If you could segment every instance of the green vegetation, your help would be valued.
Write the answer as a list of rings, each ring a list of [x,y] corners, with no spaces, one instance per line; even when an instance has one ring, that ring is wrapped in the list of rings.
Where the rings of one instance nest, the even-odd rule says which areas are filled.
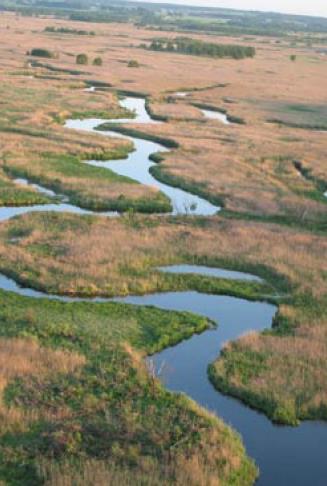
[[[201,184],[186,180],[182,178],[169,173],[159,163],[163,161],[164,159],[160,153],[159,154],[155,154],[150,158],[155,162],[159,164],[150,168],[150,173],[159,181],[168,185],[182,189],[190,193],[198,196],[203,198],[207,200],[213,204],[221,207],[224,205],[223,198],[218,195],[212,194],[207,188],[207,184]]]
[[[313,175],[311,169],[304,166],[302,162],[294,159],[293,164],[297,171],[306,179],[313,182],[316,186],[317,188],[318,194],[313,194],[314,198],[322,201],[327,202],[326,197],[325,198],[323,193],[327,191],[327,178],[324,180]]]
[[[143,213],[162,212],[171,212],[170,200],[162,192],[156,191],[153,195],[135,198],[126,197],[123,193],[123,184],[139,185],[132,179],[118,175],[106,168],[89,166],[73,155],[59,155],[51,153],[43,153],[39,164],[32,166],[23,166],[7,165],[5,170],[13,176],[26,178],[30,181],[51,189],[57,193],[67,195],[72,203],[83,208],[98,211],[115,211],[124,212],[132,209]],[[121,159],[128,155],[130,148],[123,146],[121,148],[111,152],[104,153],[100,156],[96,156],[98,160]],[[119,193],[115,196],[111,185],[116,185]]]
[[[130,60],[128,63],[128,67],[132,68],[136,68],[140,67],[140,65],[138,61],[136,60]]]
[[[218,477],[222,484],[251,485],[255,479],[256,470],[253,464],[245,455],[240,439],[217,419],[198,408],[187,398],[166,392],[159,383],[146,373],[141,357],[130,348],[130,344],[144,352],[153,352],[208,327],[209,323],[205,319],[185,313],[167,312],[155,309],[116,304],[93,304],[83,303],[65,304],[58,302],[23,298],[0,291],[0,332],[2,345],[20,346],[21,371],[16,363],[17,376],[13,375],[4,390],[1,406],[0,463],[0,478],[9,485],[26,484],[41,485],[56,478],[61,483],[69,470],[72,485],[88,463],[92,463],[90,477],[97,477],[100,485],[99,470],[103,470],[102,481],[106,482],[105,470],[117,479],[123,471],[127,485],[132,479],[139,484],[155,484],[188,483],[195,486],[190,458],[197,457],[197,477],[202,477],[204,482]],[[40,358],[37,367],[26,374],[31,349],[40,353],[44,350],[53,362],[49,370],[42,371]],[[72,364],[66,370],[62,369],[62,362],[71,360]],[[229,462],[230,457],[237,457],[237,461]]]
[[[26,54],[31,56],[49,58],[54,58],[57,56],[52,51],[42,48],[35,48]]]
[[[226,57],[236,59],[241,59],[255,56],[255,48],[249,46],[233,45],[210,43],[185,37],[178,37],[172,40],[168,39],[157,39],[153,40],[149,47],[150,50],[168,52],[174,52],[193,55],[213,57],[214,58],[224,58]]]
[[[311,104],[297,103],[274,101],[250,100],[250,103],[255,103],[257,107],[261,108],[264,112],[269,114],[267,121],[269,122],[296,128],[310,129],[315,130],[327,130],[327,106],[324,104]]]
[[[286,214],[276,215],[258,215],[248,212],[239,212],[226,209],[222,209],[220,215],[227,219],[231,219],[247,221],[255,221],[265,223],[272,223],[287,226],[287,227],[301,229],[319,233],[327,233],[327,219],[326,212],[320,214],[313,217],[307,214],[299,215],[295,213],[291,215]]]
[[[48,64],[43,63],[36,61],[32,61],[31,63],[32,67],[40,67],[48,70],[49,71],[57,73],[62,73],[67,74],[76,75],[87,74],[83,71],[75,70],[67,68],[62,68]]]
[[[101,57],[97,57],[93,60],[92,64],[96,66],[102,66],[103,62],[102,58]]]
[[[323,343],[324,329],[314,332],[308,329],[306,333],[315,335],[308,348],[300,333],[295,332],[298,326],[295,315],[302,315],[323,323],[326,313],[327,303],[326,296],[316,299],[309,295],[295,293],[291,300],[294,310],[291,316],[286,316],[280,313],[276,317],[272,330],[267,330],[262,336],[254,335],[247,336],[229,344],[223,351],[217,361],[210,366],[208,371],[210,379],[217,389],[224,393],[231,395],[240,399],[250,406],[263,411],[273,422],[296,426],[303,420],[327,420],[327,408],[323,401],[323,392],[321,388],[326,378],[325,371],[315,370],[315,364],[324,359],[325,347]],[[286,390],[284,380],[278,381],[277,376],[288,372],[288,386]],[[284,364],[278,357],[279,352],[284,353],[287,348],[288,352]],[[273,387],[268,387],[266,381],[268,375],[274,382]],[[278,350],[274,344],[274,340],[277,336],[281,341]],[[311,379],[307,373],[308,367],[311,368]]]
[[[54,200],[44,195],[30,189],[21,187],[10,180],[6,177],[1,174],[0,179],[0,206],[26,206],[40,204],[44,204],[54,202]]]
[[[47,26],[44,30],[44,32],[53,33],[67,34],[80,35],[87,35],[92,36],[96,35],[94,31],[89,31],[77,29],[74,29],[66,27],[59,27]]]
[[[85,65],[89,64],[88,63],[88,56],[85,54],[78,54],[76,57],[76,64]]]

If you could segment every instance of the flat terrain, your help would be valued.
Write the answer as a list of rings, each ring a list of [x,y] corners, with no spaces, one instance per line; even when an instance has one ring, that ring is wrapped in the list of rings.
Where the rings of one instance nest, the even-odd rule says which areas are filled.
[[[59,202],[54,198],[13,182],[19,176],[63,194],[76,206],[99,211],[117,209],[125,214],[115,219],[67,214],[31,213],[0,224],[0,271],[24,285],[53,294],[109,297],[188,289],[273,302],[280,306],[272,329],[262,334],[253,333],[226,345],[221,356],[210,366],[209,377],[217,388],[264,412],[277,423],[297,425],[301,419],[327,419],[327,238],[327,176],[326,57],[319,51],[320,37],[312,46],[292,45],[286,40],[256,36],[235,38],[192,34],[184,34],[204,41],[255,46],[257,56],[247,59],[219,59],[149,50],[139,47],[163,33],[127,24],[98,24],[0,13],[0,205],[18,206]],[[135,484],[252,485],[258,472],[235,432],[183,396],[171,395],[145,368],[143,357],[208,328],[212,324],[200,316],[121,304],[69,303],[30,299],[0,291],[0,331],[0,478],[6,484]],[[133,149],[132,143],[118,138],[76,132],[63,127],[67,118],[115,119],[127,115],[117,101],[124,92],[146,95],[150,113],[167,121],[152,125],[129,124],[129,129],[176,142],[176,148],[164,153],[152,171],[156,178],[185,189],[222,205],[222,211],[214,217],[159,216],[170,209],[169,200],[154,187],[148,187],[106,169],[85,165],[84,160],[124,159]],[[196,263],[255,273],[265,279],[264,284],[239,282],[195,276],[167,275],[157,271],[158,265]],[[227,125],[204,117],[200,107],[225,111],[234,123]],[[95,31],[89,36],[44,31],[48,26]],[[56,55],[49,59],[27,55],[34,48],[48,49]],[[85,52],[91,61],[86,65],[76,65],[75,56]],[[102,82],[103,90],[85,91],[85,87]],[[93,58],[102,57],[102,66],[92,65]],[[177,91],[187,92],[187,96],[176,96]],[[134,59],[139,67],[129,67]]]

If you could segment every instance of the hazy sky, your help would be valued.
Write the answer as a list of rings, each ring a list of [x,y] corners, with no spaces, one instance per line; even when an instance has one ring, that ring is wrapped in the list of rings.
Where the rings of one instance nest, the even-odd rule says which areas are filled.
[[[271,0],[268,2],[264,0],[186,0],[147,0],[155,3],[173,3],[185,5],[193,5],[208,6],[229,8],[257,10],[310,15],[321,16],[327,17],[327,0]]]

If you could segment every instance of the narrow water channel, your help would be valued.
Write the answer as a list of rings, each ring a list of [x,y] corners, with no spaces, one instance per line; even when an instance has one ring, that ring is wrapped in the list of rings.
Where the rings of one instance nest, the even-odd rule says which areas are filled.
[[[133,142],[135,150],[125,159],[104,161],[91,160],[86,162],[90,165],[94,166],[107,168],[119,175],[126,176],[135,180],[144,185],[155,187],[167,195],[172,204],[174,215],[181,214],[209,216],[217,213],[220,209],[219,207],[202,198],[181,189],[170,186],[160,182],[151,175],[149,171],[151,167],[157,165],[149,159],[150,155],[159,152],[168,152],[167,148],[160,144],[155,142],[145,140],[141,138],[127,136],[111,131],[97,131],[96,133],[111,137],[122,138]],[[145,99],[140,98],[127,97],[120,101],[121,106],[126,109],[135,113],[135,118],[131,118],[115,120],[91,119],[80,119],[68,120],[65,125],[67,128],[90,132],[95,132],[96,127],[107,122],[113,122],[117,124],[156,124],[161,122],[153,121],[146,110]]]

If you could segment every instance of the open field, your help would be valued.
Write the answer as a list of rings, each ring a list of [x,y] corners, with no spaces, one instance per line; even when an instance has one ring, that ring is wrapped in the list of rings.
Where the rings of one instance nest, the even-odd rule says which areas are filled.
[[[46,196],[12,181],[20,176],[67,196],[72,203],[91,210],[116,210],[126,213],[115,219],[67,214],[35,213],[0,223],[0,272],[15,279],[20,284],[52,294],[108,297],[185,290],[235,296],[250,300],[266,300],[280,306],[272,329],[260,334],[252,333],[226,345],[220,357],[210,366],[209,377],[216,388],[258,409],[278,423],[297,425],[301,419],[327,419],[327,241],[326,103],[326,58],[322,51],[323,35],[311,33],[309,43],[298,32],[295,45],[288,37],[217,36],[184,31],[186,37],[202,41],[255,47],[255,57],[244,59],[220,59],[143,49],[157,36],[173,39],[177,34],[124,23],[99,23],[79,22],[47,16],[31,17],[0,11],[0,206],[17,206],[58,202],[58,198]],[[236,432],[183,396],[169,393],[146,368],[143,358],[209,328],[211,324],[205,317],[117,303],[61,302],[26,298],[0,290],[0,480],[9,485],[131,484],[210,486],[246,486],[254,483],[258,472]],[[124,94],[145,95],[148,112],[163,123],[116,127],[116,131],[167,143],[170,150],[154,157],[158,163],[150,171],[158,180],[194,193],[224,207],[220,214],[210,217],[143,215],[171,211],[170,201],[162,192],[104,168],[87,165],[84,160],[125,159],[133,149],[133,143],[118,138],[69,130],[63,124],[69,118],[99,118],[106,121],[133,115],[120,107],[117,99]],[[163,274],[157,266],[190,262],[250,272],[262,277],[265,283],[233,281],[193,275]],[[228,125],[206,118],[200,108],[224,111],[234,123]],[[51,58],[27,55],[35,48],[49,50]],[[88,64],[76,64],[76,54],[88,55]],[[92,92],[84,88],[96,85],[103,89]],[[100,56],[103,65],[92,64]],[[176,96],[177,91],[186,92],[186,96]]]
[[[15,126],[15,133],[8,134],[3,149],[11,159],[10,166],[25,170],[29,175],[47,180],[40,168],[44,165],[45,173],[49,168],[41,152],[37,169],[34,163],[36,145],[40,146],[40,140],[16,132],[17,126],[42,131],[44,136],[58,135],[46,152],[63,152],[86,158],[93,150],[85,147],[87,140],[95,144],[96,137],[86,137],[82,146],[76,146],[78,135],[63,133],[57,122],[77,113],[82,116],[99,115],[116,117],[119,112],[113,95],[107,92],[81,93],[82,81],[93,79],[111,84],[116,88],[150,95],[151,112],[170,118],[169,123],[144,128],[147,132],[175,139],[181,147],[166,155],[156,174],[159,178],[172,179],[179,185],[185,183],[212,196],[219,197],[228,211],[261,217],[275,217],[322,224],[326,223],[326,203],[322,196],[321,185],[326,186],[324,163],[326,152],[324,133],[266,123],[272,119],[299,124],[324,124],[326,117],[322,108],[326,103],[326,93],[319,80],[324,77],[326,67],[323,56],[310,47],[291,48],[284,44],[277,44],[272,40],[264,44],[258,36],[253,43],[257,50],[255,58],[239,60],[229,59],[210,59],[178,54],[147,51],[138,47],[144,41],[154,37],[154,32],[135,28],[127,24],[94,24],[95,35],[88,37],[86,53],[91,60],[99,54],[103,60],[103,66],[75,66],[75,55],[80,53],[80,35],[43,32],[47,26],[79,27],[87,31],[89,24],[44,18],[32,19],[2,14],[2,28],[5,32],[2,48],[1,68],[6,80],[11,82],[2,86],[3,110],[6,116],[1,126],[11,121]],[[74,195],[76,200],[85,202],[93,208],[102,202],[108,208],[114,199],[123,194],[132,207],[137,198],[158,198],[149,189],[112,180],[110,195],[99,188],[100,198],[92,186],[84,187],[84,173],[74,181],[55,166],[48,179],[60,180],[60,189]],[[243,119],[246,124],[229,126],[206,120],[194,104],[204,104],[228,111],[229,115]],[[120,141],[102,141],[98,144],[107,155],[116,156],[127,151]],[[28,58],[25,53],[38,45],[56,53],[57,59]],[[294,161],[299,161],[306,170],[311,171],[312,179],[301,176],[294,166]],[[182,99],[172,97],[169,92],[197,89]],[[51,71],[45,67],[29,67],[29,59],[44,66],[51,65]],[[137,59],[140,68],[128,68],[129,59]],[[210,36],[192,34],[192,37],[212,40]],[[291,54],[298,55],[295,63],[289,60]],[[220,38],[219,42],[231,43],[230,38]],[[244,43],[241,37],[233,39],[233,43]],[[25,154],[27,143],[33,155]],[[98,147],[98,158],[105,157]],[[78,70],[79,75],[68,73]],[[12,155],[12,143],[16,147]]]

